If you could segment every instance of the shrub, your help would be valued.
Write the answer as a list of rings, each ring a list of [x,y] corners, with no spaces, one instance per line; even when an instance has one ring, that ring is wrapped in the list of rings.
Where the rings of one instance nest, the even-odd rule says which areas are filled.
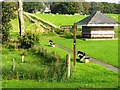
[[[24,32],[26,33],[20,37],[21,48],[28,49],[32,47],[33,45],[39,41],[39,34],[36,32],[30,31],[26,31],[28,32]]]

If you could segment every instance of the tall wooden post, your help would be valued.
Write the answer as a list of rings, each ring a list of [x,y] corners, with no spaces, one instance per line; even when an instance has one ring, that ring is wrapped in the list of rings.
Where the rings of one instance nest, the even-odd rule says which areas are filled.
[[[74,47],[73,51],[74,57],[74,71],[76,71],[76,36],[77,26],[75,22],[74,25]]]
[[[24,24],[23,13],[23,9],[22,4],[23,6],[22,0],[18,0],[18,8],[19,6],[18,13],[18,17],[19,23],[20,35],[23,35],[24,33]]]

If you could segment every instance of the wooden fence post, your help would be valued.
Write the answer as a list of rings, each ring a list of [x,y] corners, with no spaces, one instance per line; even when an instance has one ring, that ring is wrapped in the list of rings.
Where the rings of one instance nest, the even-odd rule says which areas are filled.
[[[68,71],[67,75],[68,80],[70,76],[70,55],[68,53],[66,56],[67,68],[67,73]]]
[[[13,57],[12,62],[12,71],[16,70],[15,69],[15,61]]]

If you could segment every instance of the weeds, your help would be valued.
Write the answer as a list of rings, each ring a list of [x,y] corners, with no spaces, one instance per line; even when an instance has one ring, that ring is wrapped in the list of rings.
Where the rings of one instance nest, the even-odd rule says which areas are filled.
[[[64,62],[63,61],[60,57],[61,56],[56,55],[56,53],[54,52],[48,53],[47,50],[42,47],[37,46],[36,48],[36,46],[32,48],[27,50],[24,50],[25,56],[25,62],[23,63],[19,60],[21,59],[16,57],[18,56],[21,57],[21,50],[17,51],[17,52],[13,50],[11,52],[11,54],[10,54],[6,53],[4,53],[3,57],[5,57],[6,54],[8,54],[8,57],[2,59],[6,59],[5,60],[3,63],[3,79],[8,80],[16,79],[17,80],[23,80],[30,79],[40,81],[47,81],[56,82],[65,81],[66,77],[66,63]],[[12,69],[12,55],[10,55],[14,53],[15,61],[15,69],[13,72]],[[6,48],[5,52],[8,52],[10,51],[7,49]],[[11,57],[11,61],[10,59]],[[8,59],[10,60],[7,60]]]

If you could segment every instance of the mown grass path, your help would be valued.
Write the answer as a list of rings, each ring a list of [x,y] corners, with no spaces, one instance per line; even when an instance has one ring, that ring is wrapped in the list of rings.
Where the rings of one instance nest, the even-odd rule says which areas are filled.
[[[92,58],[89,59],[95,64],[101,65],[113,71],[118,72],[120,71],[120,69],[109,64],[107,64],[99,60]],[[55,44],[57,47],[62,49],[68,52],[73,53],[73,51],[67,48],[56,43]]]

